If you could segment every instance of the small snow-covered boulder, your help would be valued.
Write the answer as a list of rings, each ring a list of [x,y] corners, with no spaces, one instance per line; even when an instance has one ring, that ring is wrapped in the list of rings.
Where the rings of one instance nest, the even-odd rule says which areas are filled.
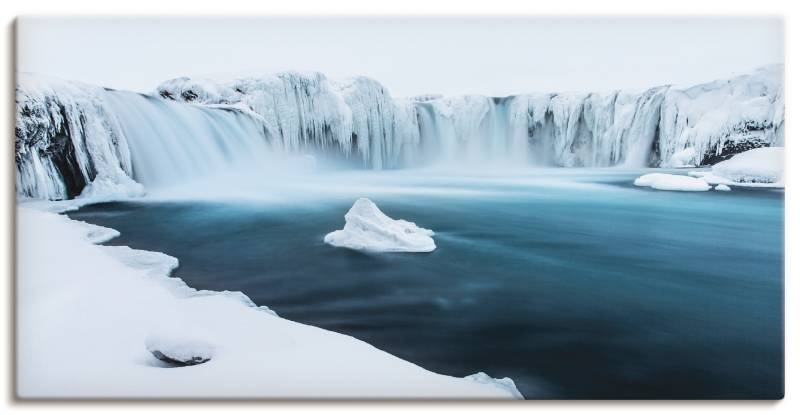
[[[729,159],[716,164],[712,166],[712,171],[713,175],[727,179],[735,183],[750,184],[748,183],[765,184],[774,184],[782,187],[784,172],[784,151],[783,147],[763,147],[746,151],[736,155]]]
[[[366,198],[359,198],[345,216],[346,222],[344,228],[327,234],[324,238],[324,242],[334,246],[360,250],[383,252],[429,252],[434,250],[436,246],[432,238],[434,231],[418,227],[415,223],[402,220],[395,220],[385,215],[373,202]]]
[[[634,181],[634,185],[639,186],[650,187],[657,190],[684,191],[706,191],[711,188],[704,180],[694,177],[661,173],[650,173],[639,177]]]
[[[728,186],[724,184],[718,184],[715,188],[716,191],[731,191],[731,188]]]
[[[182,338],[178,336],[164,335],[151,335],[146,339],[145,344],[148,351],[156,358],[172,366],[190,366],[204,363],[212,359],[214,350],[210,344],[202,340]]]

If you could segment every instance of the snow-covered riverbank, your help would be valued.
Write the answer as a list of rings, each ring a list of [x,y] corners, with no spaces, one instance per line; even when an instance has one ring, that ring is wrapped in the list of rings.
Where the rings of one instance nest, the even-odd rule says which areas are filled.
[[[17,393],[24,398],[138,397],[361,398],[522,398],[510,379],[494,380],[482,374],[459,378],[436,374],[377,349],[357,339],[282,319],[263,307],[256,307],[242,293],[197,291],[166,274],[178,264],[174,258],[159,253],[93,245],[117,236],[116,231],[79,222],[51,213],[18,208],[17,319]],[[209,361],[195,366],[171,367],[153,356],[152,345],[178,349],[177,353],[210,357]]]
[[[653,173],[642,175],[634,181],[634,185],[648,187],[658,190],[687,191],[706,191],[715,186],[715,190],[730,191],[732,187],[784,188],[784,152],[783,147],[766,147],[749,150],[738,154],[729,159],[713,165],[711,169],[706,171],[690,171],[685,175],[657,173]]]

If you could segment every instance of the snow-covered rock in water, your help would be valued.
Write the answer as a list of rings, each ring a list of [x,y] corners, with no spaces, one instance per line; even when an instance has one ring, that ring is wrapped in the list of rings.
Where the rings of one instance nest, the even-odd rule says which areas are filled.
[[[173,366],[191,366],[204,363],[212,359],[214,352],[213,346],[208,341],[177,336],[173,333],[148,336],[145,341],[145,346],[150,353],[159,360]]]
[[[430,230],[418,227],[415,223],[402,220],[395,220],[385,215],[373,202],[366,198],[359,198],[345,215],[346,222],[344,228],[327,234],[324,238],[324,242],[334,246],[360,250],[383,252],[430,252],[436,248],[433,238],[434,232]]]
[[[714,189],[717,191],[731,191],[731,188],[728,186],[724,184],[718,184]]]
[[[651,173],[638,177],[633,184],[637,186],[650,187],[657,190],[682,191],[706,191],[711,188],[704,180],[697,178],[688,176],[660,173]]]
[[[56,214],[19,208],[17,216],[17,348],[16,393],[22,398],[67,398],[71,399],[104,398],[187,398],[378,399],[416,398],[421,399],[520,399],[511,381],[442,376],[391,355],[353,337],[286,320],[245,304],[243,294],[206,292],[188,295],[190,288],[176,292],[174,283],[180,279],[151,275],[153,270],[124,264],[108,250],[86,241],[85,225]],[[210,359],[207,363],[172,369],[156,358],[153,351],[173,360],[169,366]]]
[[[736,184],[758,184],[773,185],[782,187],[784,179],[784,151],[783,147],[766,147],[751,150],[735,155],[731,159],[715,164],[712,168],[713,175],[729,180]]]

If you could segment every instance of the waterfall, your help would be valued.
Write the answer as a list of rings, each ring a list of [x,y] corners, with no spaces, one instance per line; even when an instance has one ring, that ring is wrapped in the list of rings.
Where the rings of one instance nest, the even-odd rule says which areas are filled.
[[[15,153],[17,194],[21,197],[52,199],[74,198],[89,188],[131,189],[178,185],[190,180],[244,168],[257,168],[279,163],[288,154],[308,154],[344,162],[350,167],[385,169],[440,166],[478,171],[508,167],[541,166],[564,167],[602,167],[695,166],[711,163],[748,149],[784,143],[783,66],[779,64],[728,80],[716,81],[685,89],[663,86],[641,91],[523,94],[499,98],[474,95],[448,97],[430,96],[396,99],[378,82],[362,76],[335,83],[319,73],[302,74],[290,72],[243,79],[223,84],[180,77],[160,85],[155,96],[110,90],[90,85],[24,74],[18,77]]]
[[[27,76],[17,90],[18,114],[16,134],[17,193],[25,197],[59,199],[75,197],[91,184],[95,183],[104,188],[111,186],[123,191],[129,185],[135,191],[140,184],[148,188],[177,184],[243,166],[257,166],[268,162],[273,151],[268,130],[254,117],[234,108],[215,108],[177,103],[150,96],[130,92],[109,90],[77,83]]]
[[[453,167],[496,166],[501,165],[505,167],[524,166],[528,164],[527,123],[523,126],[517,125],[510,119],[511,113],[509,107],[513,105],[515,98],[491,98],[480,96],[464,96],[452,98],[422,101],[414,104],[418,115],[420,140],[423,146],[420,156],[422,165],[439,165]]]
[[[217,109],[176,103],[149,96],[129,92],[111,91],[104,94],[105,102],[118,121],[121,133],[126,137],[132,158],[132,178],[147,187],[176,184],[199,178],[239,166],[254,166],[268,162],[270,153],[274,151],[270,146],[268,133],[262,124],[252,117],[233,109]]]

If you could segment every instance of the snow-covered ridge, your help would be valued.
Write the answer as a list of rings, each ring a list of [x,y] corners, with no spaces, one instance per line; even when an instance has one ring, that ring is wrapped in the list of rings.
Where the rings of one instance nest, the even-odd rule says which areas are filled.
[[[685,88],[662,86],[638,92],[570,93],[524,94],[501,98],[474,96],[393,98],[381,83],[363,76],[336,82],[319,73],[288,72],[239,79],[223,83],[183,77],[163,82],[152,96],[109,90],[72,82],[21,75],[17,87],[17,129],[16,134],[17,194],[23,197],[61,199],[77,196],[87,184],[100,177],[107,187],[132,188],[134,180],[147,186],[183,179],[232,165],[261,164],[269,152],[317,153],[375,170],[437,164],[482,167],[497,165],[673,167],[712,164],[749,149],[784,144],[783,65],[773,65],[738,77]]]
[[[510,378],[494,379],[482,373],[461,378],[436,374],[384,352],[352,337],[285,320],[264,307],[256,307],[243,293],[196,291],[168,273],[178,265],[178,260],[160,253],[92,244],[113,236],[115,231],[79,222],[51,213],[18,208],[18,318],[17,394],[24,398],[189,398],[421,398],[522,399]],[[176,368],[162,362],[159,353],[173,360],[193,360],[194,365]]]

